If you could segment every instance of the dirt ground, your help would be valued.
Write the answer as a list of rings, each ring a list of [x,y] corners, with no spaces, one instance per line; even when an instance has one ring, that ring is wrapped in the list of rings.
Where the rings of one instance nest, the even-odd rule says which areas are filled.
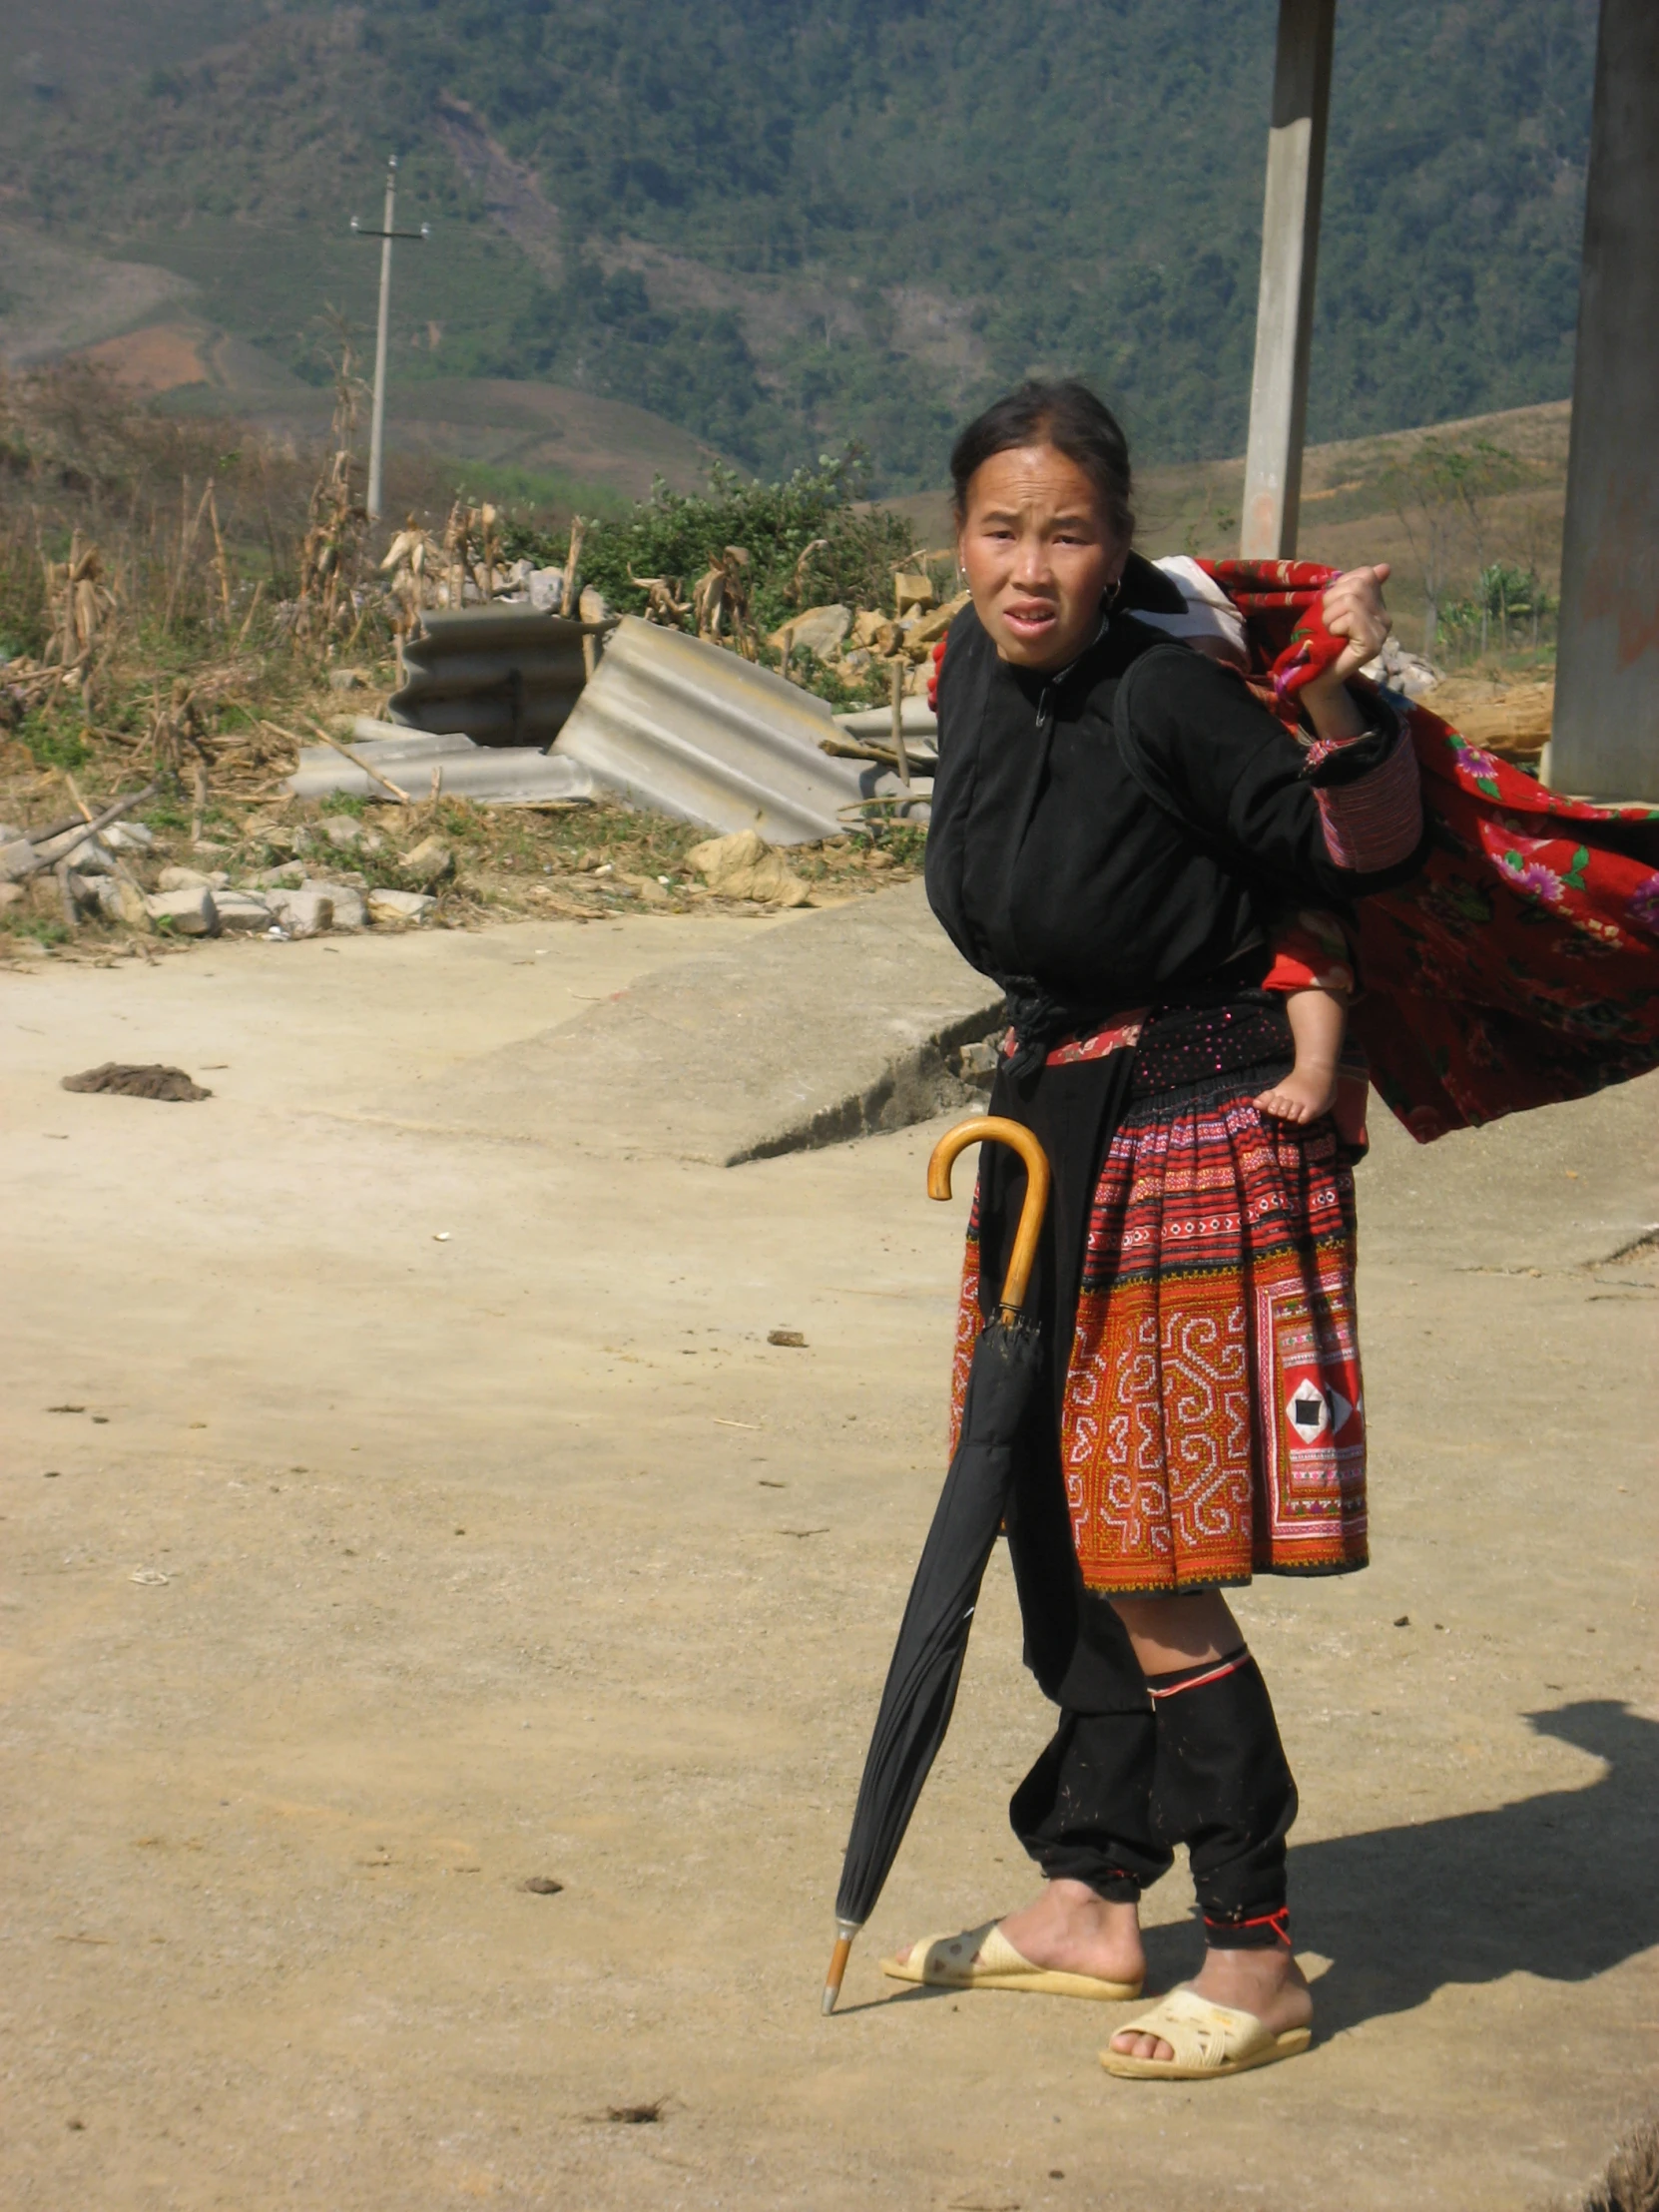
[[[1009,1995],[888,1994],[875,1961],[893,1942],[1006,1911],[1032,1889],[1004,1804],[1045,1734],[1045,1707],[1022,1671],[1006,1560],[993,1560],[952,1734],[832,2020],[818,2014],[840,1852],[882,1667],[939,1478],[957,1242],[966,1205],[928,1205],[921,1167],[938,1125],[730,1170],[616,1156],[583,1130],[512,1144],[368,1118],[396,1087],[545,1028],[688,950],[686,922],[653,917],[399,938],[226,945],[143,969],[40,964],[0,978],[4,1363],[0,1627],[6,1778],[0,2198],[10,2207],[417,2212],[475,2201],[550,2208],[890,2207],[895,2212],[1539,2207],[1581,2187],[1621,2130],[1659,2102],[1659,1695],[1654,1628],[1653,1313],[1654,1083],[1419,1151],[1387,1125],[1362,1175],[1376,1564],[1341,1582],[1259,1584],[1238,1606],[1274,1686],[1304,1805],[1293,1848],[1294,1924],[1322,2005],[1309,2057],[1208,2087],[1110,2081],[1094,2055],[1128,2010]],[[200,1105],[63,1094],[58,1078],[108,1059],[177,1061],[216,1093]],[[1197,1964],[1190,1891],[1175,1877],[1147,1901],[1157,1983]]]

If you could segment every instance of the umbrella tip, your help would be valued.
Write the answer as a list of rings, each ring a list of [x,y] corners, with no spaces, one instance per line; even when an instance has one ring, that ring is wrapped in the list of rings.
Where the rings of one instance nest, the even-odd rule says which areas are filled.
[[[856,1927],[853,1925],[837,1935],[824,1988],[821,2003],[821,2014],[828,2017],[834,2009],[840,1990]]]

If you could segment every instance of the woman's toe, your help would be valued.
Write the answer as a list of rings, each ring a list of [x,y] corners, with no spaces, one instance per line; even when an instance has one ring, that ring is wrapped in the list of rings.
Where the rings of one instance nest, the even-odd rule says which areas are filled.
[[[1111,2047],[1119,2053],[1145,2060],[1167,2061],[1173,2058],[1173,2048],[1159,2037],[1144,2033],[1135,2033],[1125,2031],[1113,2038]]]

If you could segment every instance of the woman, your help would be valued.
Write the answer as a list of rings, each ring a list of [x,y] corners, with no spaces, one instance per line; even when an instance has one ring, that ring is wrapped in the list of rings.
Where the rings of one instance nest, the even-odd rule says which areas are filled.
[[[1034,1413],[1006,1520],[1031,1669],[1061,1711],[1058,1732],[1012,1800],[1013,1827],[1048,1879],[1042,1897],[998,1926],[914,1944],[886,1967],[905,1979],[1135,1996],[1145,1971],[1136,1901],[1186,1842],[1207,1932],[1203,1971],[1101,2054],[1111,2072],[1200,2078],[1264,2063],[1307,2046],[1313,2004],[1288,1940],[1284,1845],[1297,1803],[1267,1691],[1221,1591],[1259,1572],[1343,1572],[1367,1561],[1362,1405],[1354,1328],[1352,1171],[1333,1124],[1271,1121],[1252,1102],[1293,1059],[1283,998],[1264,990],[1270,926],[1286,909],[1344,904],[1410,871],[1421,833],[1415,766],[1388,707],[1346,686],[1388,630],[1373,571],[1342,578],[1323,610],[1344,651],[1302,698],[1311,744],[1302,748],[1233,675],[1133,618],[1128,600],[1170,587],[1131,555],[1130,462],[1118,423],[1081,384],[1025,384],[969,425],[952,452],[959,553],[973,602],[953,626],[939,681],[940,752],[925,872],[932,906],[963,955],[1007,990],[1010,1024],[989,1106],[1039,1135],[1055,1176],[1034,1298],[1051,1352],[1053,1388]],[[1000,1146],[983,1154],[966,1266],[959,1375],[999,1287],[1024,1184],[1019,1162]]]

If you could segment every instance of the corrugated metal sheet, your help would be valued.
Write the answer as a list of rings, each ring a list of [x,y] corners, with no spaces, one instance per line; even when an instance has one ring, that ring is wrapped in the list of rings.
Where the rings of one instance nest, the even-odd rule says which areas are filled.
[[[433,769],[441,769],[443,794],[487,806],[535,806],[592,799],[596,788],[592,775],[579,761],[533,748],[479,747],[463,734],[433,734],[410,731],[388,734],[388,726],[360,716],[349,741],[350,751],[418,803],[429,797]],[[314,799],[337,792],[375,800],[387,796],[363,771],[331,749],[321,746],[302,750],[288,788],[296,797]]]
[[[549,746],[572,712],[585,682],[582,640],[601,635],[606,625],[581,623],[517,605],[430,612],[423,617],[423,633],[403,645],[404,683],[388,703],[398,724],[435,733],[463,732],[482,746]]]
[[[836,714],[833,718],[839,728],[851,735],[872,737],[885,743],[890,737],[890,706],[879,706],[871,709]],[[937,725],[935,712],[922,697],[907,697],[901,702],[902,730],[906,739],[936,737]]]
[[[782,845],[818,840],[845,829],[844,812],[882,787],[876,767],[830,758],[820,750],[821,738],[835,734],[828,705],[732,653],[633,617],[624,617],[607,647],[599,668],[558,739],[557,753],[585,763],[594,776],[632,803],[727,832],[754,828],[769,842]]]

